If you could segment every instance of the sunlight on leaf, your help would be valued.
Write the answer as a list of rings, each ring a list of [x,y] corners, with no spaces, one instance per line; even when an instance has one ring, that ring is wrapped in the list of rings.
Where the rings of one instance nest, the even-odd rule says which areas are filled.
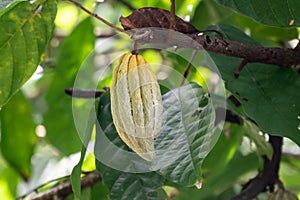
[[[45,0],[40,2],[40,4],[35,3],[31,3],[28,1],[19,1],[15,2],[0,12],[0,75],[0,107],[4,105],[30,77],[33,74],[42,58],[42,56],[52,35],[53,23],[56,13],[56,1],[47,1]]]

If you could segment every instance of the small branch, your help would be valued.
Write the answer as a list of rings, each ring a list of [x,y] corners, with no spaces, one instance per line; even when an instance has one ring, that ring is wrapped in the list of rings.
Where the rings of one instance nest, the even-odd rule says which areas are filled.
[[[101,96],[104,92],[105,91],[95,90],[84,90],[80,89],[68,88],[69,89],[65,89],[65,93],[70,96],[77,98],[88,98],[86,99],[93,98],[97,98]]]
[[[240,107],[242,105],[237,98],[232,95],[231,94],[228,98],[236,107]]]
[[[79,3],[73,0],[65,0],[71,2],[73,4],[77,7],[85,12],[91,16],[97,19],[110,27],[119,32],[124,32],[124,30],[118,27],[113,24],[112,24],[104,19],[100,17],[96,14],[90,11],[84,7]]]
[[[226,40],[212,36],[207,35],[203,35],[203,31],[198,31],[193,27],[191,29],[195,32],[186,33],[184,34],[194,39],[198,44],[196,45],[192,42],[185,39],[187,38],[180,38],[176,37],[168,38],[169,33],[166,36],[151,34],[149,36],[139,40],[140,43],[157,43],[164,44],[167,40],[171,46],[177,46],[177,48],[203,48],[208,51],[223,54],[228,56],[241,58],[247,60],[248,63],[259,63],[272,64],[285,67],[289,67],[297,65],[300,65],[300,53],[298,45],[295,49],[285,48],[270,48],[242,43]],[[91,12],[85,8],[79,3],[73,0],[65,0],[72,3],[76,6],[90,15],[96,18],[107,25],[115,30],[120,32],[124,32],[124,30],[112,24],[100,17],[96,14]],[[127,18],[121,17],[120,19],[122,26],[126,25],[126,30],[129,30],[133,28],[143,28],[145,27],[134,26],[139,24],[131,23],[127,16]],[[173,9],[175,8],[174,0],[171,0],[171,8],[172,10],[171,15],[174,15]],[[172,26],[178,22],[172,22],[173,17],[170,17],[171,23],[168,25]],[[192,26],[190,24],[187,28]],[[148,26],[148,23],[144,23]]]
[[[282,142],[283,138],[279,136],[274,136],[270,135],[270,137],[269,141],[271,144],[273,148],[273,155],[272,160],[268,160],[265,156],[264,159],[265,159],[264,164],[264,168],[262,172],[257,175],[257,176],[246,183],[243,187],[243,189],[241,193],[231,198],[230,200],[247,200],[255,198],[259,193],[264,192],[268,189],[272,192],[274,189],[274,185],[277,184],[282,183],[279,181],[279,177],[278,173],[280,164],[281,156]]]
[[[188,75],[190,68],[195,57],[198,52],[198,51],[196,48],[193,52],[191,57],[186,67],[185,68],[183,75],[182,81],[181,82],[181,86],[183,85]]]
[[[35,192],[36,194],[41,188],[45,187],[45,186],[55,182],[62,182],[70,178],[70,175],[65,176],[54,179],[50,180],[50,181],[38,186],[38,187],[35,188],[29,191],[25,194],[16,198],[16,200],[20,200],[25,198],[25,197],[30,195],[31,194]]]
[[[215,110],[216,114],[215,125],[216,125],[222,121],[223,119],[224,121],[224,113],[225,115],[225,121],[228,122],[239,125],[243,125],[244,122],[242,118],[239,116],[233,113],[232,111],[224,109],[225,108],[218,108]]]
[[[69,195],[73,193],[72,188],[71,182],[69,181],[59,184],[59,185],[44,192],[38,194],[31,197],[30,200],[47,200],[60,199],[64,199]],[[82,178],[81,183],[81,189],[94,186],[97,183],[103,180],[102,179],[102,178],[97,171],[93,171]]]
[[[240,74],[240,73],[245,66],[248,62],[246,59],[243,59],[236,70],[235,69],[234,75],[237,79],[238,78]]]
[[[176,17],[175,10],[175,0],[170,0],[170,16],[169,23],[170,21],[169,25],[169,29],[174,30],[175,30],[175,15]]]
[[[300,65],[300,53],[297,49],[285,48],[270,48],[259,46],[242,43],[237,42],[215,37],[214,36],[204,35],[200,32],[191,34],[184,34],[190,37],[194,40],[189,40],[183,35],[177,35],[176,37],[168,38],[167,34],[165,35],[161,35],[160,32],[156,33],[155,30],[150,34],[138,40],[142,44],[152,43],[153,44],[166,44],[164,48],[170,47],[185,48],[199,49],[203,49],[207,51],[226,55],[227,56],[235,57],[245,59],[249,63],[259,63],[272,64],[284,67],[289,67],[297,65]]]
[[[277,65],[285,67],[289,67],[293,65],[300,65],[300,51],[297,51],[297,49],[279,48],[270,48],[259,46],[252,45],[231,41],[221,39],[211,36],[206,35],[202,36],[198,36],[197,34],[190,34],[189,36],[196,40],[200,44],[202,45],[205,50],[217,53],[220,53],[228,56],[242,58],[248,61],[248,63],[254,63],[254,62]]]

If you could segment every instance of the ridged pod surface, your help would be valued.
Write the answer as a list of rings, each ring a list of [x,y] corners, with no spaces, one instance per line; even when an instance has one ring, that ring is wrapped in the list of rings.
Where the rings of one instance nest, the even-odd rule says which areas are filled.
[[[121,139],[135,152],[144,159],[149,161],[153,160],[154,154],[154,140],[160,131],[162,124],[162,99],[159,85],[155,75],[148,64],[141,55],[135,55],[131,53],[125,53],[118,61],[113,71],[111,91],[110,89],[111,97],[111,108],[114,125]]]

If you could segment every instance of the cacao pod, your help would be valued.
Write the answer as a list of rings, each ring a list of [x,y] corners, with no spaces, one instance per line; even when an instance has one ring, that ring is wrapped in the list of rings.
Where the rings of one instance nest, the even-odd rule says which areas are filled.
[[[162,99],[159,85],[155,75],[148,64],[141,55],[135,55],[131,53],[127,53],[120,58],[113,71],[112,80],[112,84],[110,92],[111,96],[111,107],[113,122],[120,137],[131,149],[144,159],[148,161],[153,160],[154,154],[154,140],[160,131],[162,124]]]

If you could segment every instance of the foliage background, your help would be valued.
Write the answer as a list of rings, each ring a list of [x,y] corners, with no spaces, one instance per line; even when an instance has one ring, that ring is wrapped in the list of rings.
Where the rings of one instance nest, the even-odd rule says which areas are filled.
[[[80,158],[81,142],[77,135],[72,114],[72,99],[64,93],[64,89],[72,87],[77,72],[82,62],[93,49],[99,38],[94,37],[95,29],[110,33],[111,29],[84,14],[68,2],[49,0],[40,1],[43,15],[27,15],[23,14],[27,10],[34,10],[37,5],[19,1],[14,1],[10,7],[5,8],[12,1],[0,1],[0,61],[1,107],[0,174],[0,194],[3,199],[14,199],[40,185],[61,177],[68,176]],[[203,163],[202,171],[205,181],[201,190],[191,187],[186,187],[156,178],[157,183],[164,183],[164,191],[170,195],[176,187],[180,192],[174,199],[225,199],[239,192],[242,183],[253,177],[262,166],[260,155],[265,152],[252,142],[260,129],[288,137],[293,140],[285,138],[280,171],[280,177],[286,187],[300,196],[300,167],[299,130],[295,130],[295,124],[300,124],[296,117],[300,115],[299,95],[300,83],[299,76],[291,70],[283,70],[274,66],[258,65],[249,66],[238,80],[231,79],[230,75],[239,63],[237,59],[212,54],[217,64],[223,65],[220,71],[227,83],[226,87],[230,93],[237,92],[254,101],[254,106],[243,102],[243,109],[236,111],[245,118],[250,117],[259,123],[259,129],[252,124],[241,126],[228,123],[215,146]],[[260,1],[245,1],[177,0],[176,5],[176,14],[192,23],[196,27],[201,30],[211,25],[219,24],[217,28],[224,32],[229,39],[275,47],[282,47],[288,41],[299,37],[300,9],[300,2],[290,0],[290,8],[286,5],[285,1],[275,0],[266,5]],[[131,11],[118,0],[108,0],[95,6],[93,0],[86,0],[81,3],[112,23],[117,25],[120,15],[127,16]],[[105,199],[108,195],[109,184],[100,183],[82,192],[86,199]],[[169,9],[169,1],[147,0],[129,2],[135,9],[148,6]],[[96,169],[92,152],[88,152],[83,164],[83,170],[90,171]],[[171,63],[181,73],[187,61],[171,58],[166,60]],[[262,88],[255,83],[264,79],[265,101],[261,101],[256,92]],[[46,190],[65,179],[60,179],[44,186],[41,190]],[[150,52],[147,56],[162,60],[166,58]],[[188,79],[201,83],[201,79],[196,74]],[[109,77],[99,87],[109,85],[111,81]],[[14,19],[15,25],[10,24],[7,19]],[[220,24],[232,26],[240,30],[229,28]],[[286,107],[294,102],[295,106],[291,108]],[[144,179],[149,182],[153,175]],[[253,39],[245,37],[244,32]],[[257,140],[265,144],[261,138]],[[50,34],[53,27],[54,35]],[[120,198],[112,195],[111,198]],[[294,23],[290,24],[293,18]],[[14,33],[14,37],[9,36]]]

